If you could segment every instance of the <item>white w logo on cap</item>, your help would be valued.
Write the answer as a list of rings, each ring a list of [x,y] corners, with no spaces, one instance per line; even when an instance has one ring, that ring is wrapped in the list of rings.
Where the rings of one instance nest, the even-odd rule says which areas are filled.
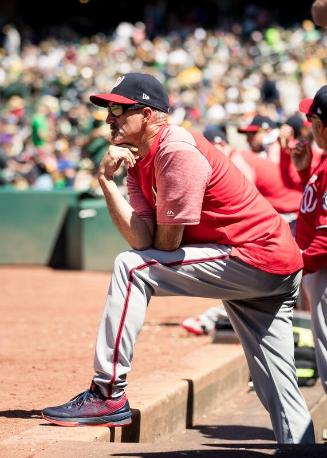
[[[114,88],[121,84],[122,82],[125,78],[125,76],[120,76],[116,81],[113,87]]]

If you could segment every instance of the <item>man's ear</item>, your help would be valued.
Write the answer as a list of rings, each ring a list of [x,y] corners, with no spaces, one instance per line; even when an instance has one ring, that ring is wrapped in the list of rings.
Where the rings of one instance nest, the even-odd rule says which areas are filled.
[[[325,126],[324,125],[322,121],[318,116],[316,119],[316,127],[319,134],[321,135],[323,131]]]
[[[153,111],[150,107],[145,107],[143,110],[143,114],[145,119],[148,120],[151,118]]]

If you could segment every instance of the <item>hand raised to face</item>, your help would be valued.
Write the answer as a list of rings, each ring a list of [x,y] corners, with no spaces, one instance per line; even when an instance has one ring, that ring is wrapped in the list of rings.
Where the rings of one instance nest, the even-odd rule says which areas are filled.
[[[126,165],[128,168],[134,166],[138,158],[138,148],[132,145],[123,144],[121,145],[111,145],[108,151],[103,158],[100,164],[98,174],[99,179],[103,177],[108,180],[112,179],[114,174],[119,168],[122,163]]]

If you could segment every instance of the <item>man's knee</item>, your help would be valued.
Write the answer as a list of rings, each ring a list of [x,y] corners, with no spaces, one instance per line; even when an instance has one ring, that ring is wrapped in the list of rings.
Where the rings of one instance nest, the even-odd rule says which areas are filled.
[[[114,262],[114,272],[118,272],[125,271],[128,273],[135,269],[142,266],[146,264],[146,260],[142,256],[139,251],[131,250],[122,252],[117,255]]]

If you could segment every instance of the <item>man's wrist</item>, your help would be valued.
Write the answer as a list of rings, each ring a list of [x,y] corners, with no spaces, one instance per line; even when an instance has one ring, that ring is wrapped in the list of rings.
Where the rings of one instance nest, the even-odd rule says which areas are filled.
[[[101,184],[106,184],[106,183],[114,181],[114,179],[113,175],[109,176],[105,176],[104,174],[99,174],[98,176],[98,180],[101,186]]]

